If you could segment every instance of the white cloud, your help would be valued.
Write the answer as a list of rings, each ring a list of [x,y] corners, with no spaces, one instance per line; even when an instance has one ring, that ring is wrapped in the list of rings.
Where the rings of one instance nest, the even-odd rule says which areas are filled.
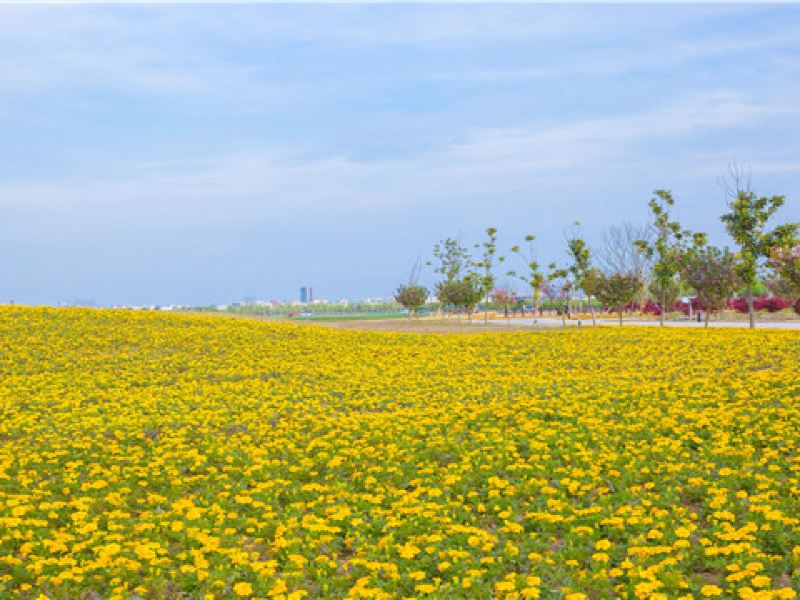
[[[460,49],[465,44],[472,46],[535,41],[552,45],[574,39],[577,32],[581,33],[577,56],[562,56],[554,52],[540,57],[538,65],[477,65],[471,68],[438,70],[431,64],[412,73],[392,73],[393,77],[496,83],[575,75],[605,77],[678,64],[706,57],[757,50],[794,42],[795,31],[702,39],[674,39],[653,43],[638,32],[653,24],[653,13],[639,9],[505,5],[501,6],[376,6],[203,6],[192,8],[177,6],[102,7],[84,6],[0,6],[0,60],[0,86],[5,92],[96,87],[144,94],[201,94],[248,98],[256,103],[266,97],[299,97],[314,90],[299,80],[271,85],[240,56],[234,59],[219,50],[248,44],[266,54],[279,45],[292,43],[355,49],[403,47]],[[731,12],[731,7],[704,7],[687,11],[673,10],[658,21],[660,30],[679,32],[682,24]],[[631,36],[627,42],[618,35],[625,30]]]
[[[641,176],[654,171],[662,158],[652,153],[639,155],[641,143],[652,147],[668,141],[691,141],[696,134],[708,131],[751,126],[799,114],[800,107],[778,102],[758,102],[733,93],[696,97],[638,114],[582,120],[547,128],[492,129],[475,131],[461,141],[429,148],[401,158],[358,161],[342,155],[304,161],[276,153],[211,157],[204,161],[184,164],[116,165],[113,176],[92,179],[70,178],[43,184],[0,185],[0,207],[12,214],[58,215],[85,224],[105,223],[115,227],[185,229],[200,227],[221,227],[300,214],[339,214],[393,210],[436,202],[459,206],[463,203],[520,194],[542,185],[554,186],[574,179],[577,172],[585,181],[612,181],[636,171]],[[676,164],[698,173],[699,166],[688,156]],[[772,168],[794,168],[796,163],[774,164]],[[768,173],[769,162],[753,167]],[[724,163],[713,164],[715,175]]]

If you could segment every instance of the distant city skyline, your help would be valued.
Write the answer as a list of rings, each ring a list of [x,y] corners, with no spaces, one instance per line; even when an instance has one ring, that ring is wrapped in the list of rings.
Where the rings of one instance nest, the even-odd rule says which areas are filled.
[[[428,257],[435,242],[451,235],[476,243],[487,226],[498,227],[501,253],[530,233],[537,235],[541,263],[564,259],[564,235],[578,219],[589,242],[596,243],[609,225],[647,220],[646,204],[654,188],[673,189],[677,214],[688,228],[707,231],[715,244],[729,243],[718,217],[726,208],[717,179],[731,160],[751,167],[757,191],[788,196],[779,220],[800,220],[800,5],[419,5],[236,5],[44,6],[0,5],[0,302],[51,304],[83,298],[102,304],[216,304],[246,297],[293,299],[308,282],[326,299],[386,296],[407,279],[417,256]],[[428,268],[420,280],[429,286],[435,279]]]

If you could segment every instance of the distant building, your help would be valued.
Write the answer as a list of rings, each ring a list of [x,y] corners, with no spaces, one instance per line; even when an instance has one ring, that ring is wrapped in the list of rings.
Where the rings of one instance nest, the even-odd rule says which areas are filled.
[[[308,302],[309,300],[308,288],[304,286],[300,288],[300,302],[304,304]]]
[[[308,302],[314,302],[313,288],[309,287],[308,290]]]

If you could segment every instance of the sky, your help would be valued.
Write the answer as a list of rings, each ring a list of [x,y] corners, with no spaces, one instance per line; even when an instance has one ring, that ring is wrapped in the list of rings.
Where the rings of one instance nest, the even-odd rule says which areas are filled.
[[[677,215],[687,227],[708,232],[713,243],[730,244],[719,221],[726,200],[717,180],[731,160],[749,167],[758,193],[787,195],[780,221],[800,218],[800,5],[415,5],[0,6],[0,301],[33,304],[86,301],[102,304],[222,304],[242,298],[297,299],[300,286],[312,286],[317,297],[330,299],[386,296],[407,279],[417,257],[429,258],[436,240],[457,236],[466,243],[480,241],[487,226],[497,227],[501,253],[533,232],[541,262],[565,260],[565,235],[576,220],[594,246],[610,225],[647,221],[647,202],[655,188],[673,190]],[[435,276],[427,269],[420,280],[430,285]]]

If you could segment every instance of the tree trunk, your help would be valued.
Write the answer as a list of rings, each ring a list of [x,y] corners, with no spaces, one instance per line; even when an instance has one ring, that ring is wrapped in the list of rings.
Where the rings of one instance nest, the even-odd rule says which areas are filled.
[[[647,290],[645,285],[642,285],[640,299],[640,305],[639,310],[641,315],[642,314],[644,313],[644,309],[646,298]]]
[[[755,323],[754,304],[752,284],[748,284],[747,289],[747,298],[749,317],[749,325],[751,329],[755,327]]]
[[[664,325],[664,318],[666,299],[666,294],[662,292],[660,311],[660,326],[663,327]]]
[[[619,322],[620,326],[623,326],[623,311],[619,311],[618,313],[619,317]]]
[[[709,324],[709,315],[710,311],[706,308],[705,315],[705,320],[704,327],[707,328],[708,328]]]
[[[596,325],[595,311],[594,304],[593,304],[591,296],[589,298],[589,303],[593,327],[597,326]]]

